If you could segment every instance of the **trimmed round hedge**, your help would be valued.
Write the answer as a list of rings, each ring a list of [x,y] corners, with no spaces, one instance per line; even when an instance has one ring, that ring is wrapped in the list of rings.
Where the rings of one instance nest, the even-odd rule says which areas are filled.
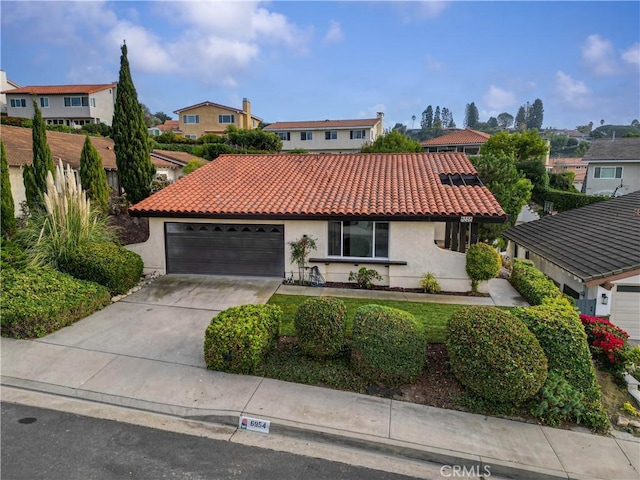
[[[466,255],[466,271],[472,282],[472,289],[475,293],[479,282],[495,278],[500,271],[502,263],[500,255],[495,248],[485,243],[475,243],[468,248]]]
[[[425,365],[426,340],[423,327],[412,314],[398,309],[377,305],[366,305],[361,307],[356,311],[353,323],[351,349],[351,364],[356,372],[370,381],[381,381],[388,384],[398,384],[409,383],[421,375]]]
[[[106,287],[112,295],[119,295],[127,292],[139,282],[143,272],[143,261],[139,255],[123,247],[110,243],[98,243],[80,247],[74,254],[60,261],[58,268],[78,279],[93,281]]]
[[[296,312],[294,323],[298,344],[303,353],[312,357],[321,358],[335,356],[341,351],[345,343],[347,309],[343,301],[332,297],[320,297],[309,299],[299,306]]]
[[[220,313],[213,318],[205,333],[204,348],[204,358],[208,369],[243,374],[252,374],[263,361],[268,352],[274,347],[277,339],[281,314],[281,309],[274,305],[243,305],[230,308]]]
[[[543,385],[547,377],[547,360],[537,339],[527,328],[523,322],[508,312],[494,307],[465,307],[454,314],[448,322],[446,334],[446,343],[450,358],[450,363],[454,374],[463,385],[485,399],[499,403],[518,403],[533,397]]]

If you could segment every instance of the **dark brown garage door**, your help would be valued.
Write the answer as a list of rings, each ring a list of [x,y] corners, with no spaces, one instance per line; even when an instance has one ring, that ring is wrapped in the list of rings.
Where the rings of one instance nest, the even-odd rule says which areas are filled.
[[[167,273],[267,276],[284,277],[284,225],[186,223],[165,223]]]

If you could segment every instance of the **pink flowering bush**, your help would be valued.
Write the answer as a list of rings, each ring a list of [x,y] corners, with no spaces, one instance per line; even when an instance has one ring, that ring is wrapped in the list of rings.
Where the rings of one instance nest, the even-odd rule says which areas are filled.
[[[625,331],[614,325],[607,319],[595,316],[585,315],[580,315],[580,319],[585,329],[590,347],[594,355],[608,362],[610,367],[621,368],[624,363],[624,351],[626,346],[626,342],[629,336]]]

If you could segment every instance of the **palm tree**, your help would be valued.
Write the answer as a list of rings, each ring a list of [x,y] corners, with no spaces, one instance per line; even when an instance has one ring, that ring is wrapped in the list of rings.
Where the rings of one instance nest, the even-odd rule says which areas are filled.
[[[414,129],[415,119],[416,121],[416,115],[412,115],[411,120],[412,118],[412,129]]]

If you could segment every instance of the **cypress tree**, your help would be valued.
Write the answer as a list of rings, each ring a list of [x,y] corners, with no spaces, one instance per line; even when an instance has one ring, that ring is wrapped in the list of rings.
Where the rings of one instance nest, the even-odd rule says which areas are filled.
[[[55,169],[53,159],[50,149],[47,142],[46,131],[46,127],[40,110],[37,105],[36,101],[33,102],[34,110],[34,115],[32,129],[32,147],[33,155],[32,172],[34,177],[36,189],[36,195],[33,200],[34,206],[43,206],[42,199],[47,190],[46,180],[48,170],[54,175]]]
[[[23,172],[23,181],[25,188],[26,203],[30,210],[38,209],[41,205],[41,199],[36,182],[34,173],[34,169],[32,165],[25,165]]]
[[[136,89],[131,78],[126,43],[121,48],[122,53],[112,132],[120,185],[124,190],[130,202],[137,203],[150,195],[155,169],[151,162],[147,128],[144,121],[143,111],[138,101]]]
[[[1,199],[0,226],[2,236],[7,238],[11,236],[15,229],[16,224],[15,213],[15,206],[11,190],[8,162],[4,145],[0,138],[0,189],[1,187],[0,195]]]
[[[80,179],[83,189],[87,192],[89,199],[97,205],[103,212],[107,212],[109,192],[109,187],[106,175],[100,155],[92,143],[89,136],[87,134],[82,150],[80,160]]]

